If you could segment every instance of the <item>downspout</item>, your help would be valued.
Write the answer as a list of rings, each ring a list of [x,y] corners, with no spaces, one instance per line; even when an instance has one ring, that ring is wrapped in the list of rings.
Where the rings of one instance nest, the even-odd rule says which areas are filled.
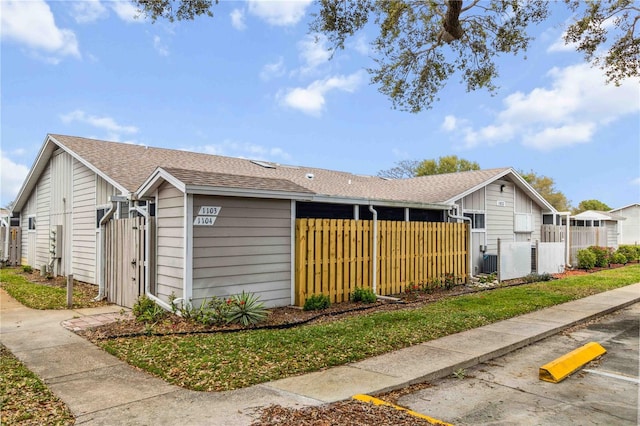
[[[472,249],[471,247],[472,241],[471,230],[472,226],[471,222],[471,218],[464,216],[453,215],[448,210],[447,214],[449,218],[454,219],[461,220],[465,221],[469,223],[468,242],[468,259],[469,259],[468,263],[469,279],[473,278],[472,259],[471,253]],[[455,210],[457,214],[457,205],[451,208]]]
[[[103,227],[113,216],[117,208],[117,202],[112,200],[112,204],[109,209],[101,219],[99,223],[99,230],[100,248],[101,252],[100,254],[101,258],[100,273],[98,285],[98,294],[94,300],[97,301],[103,300],[106,296],[105,291],[105,273],[106,275],[105,266],[105,237]]]
[[[143,216],[144,220],[145,242],[145,253],[144,268],[145,284],[144,288],[145,296],[150,299],[163,308],[168,311],[172,311],[171,305],[152,294],[150,290],[150,261],[151,263],[150,255],[151,233],[149,229],[150,224],[149,217],[150,219],[148,204],[146,208],[142,208],[136,203],[133,208],[137,212]]]

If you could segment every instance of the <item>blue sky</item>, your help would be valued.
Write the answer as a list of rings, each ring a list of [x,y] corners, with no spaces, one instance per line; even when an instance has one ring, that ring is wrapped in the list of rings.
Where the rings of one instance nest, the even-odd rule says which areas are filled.
[[[547,23],[530,29],[536,39],[526,56],[500,58],[499,91],[494,96],[485,91],[468,93],[454,76],[432,109],[416,114],[391,109],[391,102],[370,83],[365,68],[372,65],[371,33],[360,33],[330,59],[325,38],[309,34],[308,23],[315,6],[307,1],[224,1],[213,8],[215,18],[200,18],[193,22],[151,22],[139,17],[130,2],[98,0],[87,1],[0,0],[1,36],[1,206],[14,198],[48,132],[265,160],[373,175],[403,159],[422,159],[454,154],[489,168],[508,166],[552,177],[574,206],[584,199],[599,199],[614,208],[640,201],[640,80],[628,80],[620,87],[605,84],[601,71],[584,64],[581,56],[560,42],[569,14],[560,7]]]

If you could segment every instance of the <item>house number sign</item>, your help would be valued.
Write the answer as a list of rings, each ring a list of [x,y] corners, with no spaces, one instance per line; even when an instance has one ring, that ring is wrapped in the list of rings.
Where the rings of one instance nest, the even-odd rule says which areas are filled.
[[[193,224],[195,226],[213,226],[221,210],[221,206],[201,206],[198,212],[198,214],[195,218]]]

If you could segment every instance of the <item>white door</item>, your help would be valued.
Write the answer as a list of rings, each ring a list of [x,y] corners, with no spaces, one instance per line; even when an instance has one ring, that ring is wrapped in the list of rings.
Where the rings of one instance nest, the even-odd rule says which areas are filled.
[[[471,258],[472,274],[476,275],[482,272],[483,262],[483,250],[486,245],[486,231],[478,231],[472,230],[471,235]]]

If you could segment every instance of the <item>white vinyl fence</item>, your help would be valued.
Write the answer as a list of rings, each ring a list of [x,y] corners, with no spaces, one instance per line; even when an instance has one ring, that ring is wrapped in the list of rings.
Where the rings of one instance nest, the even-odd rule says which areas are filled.
[[[546,273],[551,274],[563,272],[565,265],[565,244],[561,242],[553,243],[544,243],[536,242],[534,246],[529,242],[503,242],[498,239],[498,279],[501,281],[525,277],[533,272],[540,274]]]

